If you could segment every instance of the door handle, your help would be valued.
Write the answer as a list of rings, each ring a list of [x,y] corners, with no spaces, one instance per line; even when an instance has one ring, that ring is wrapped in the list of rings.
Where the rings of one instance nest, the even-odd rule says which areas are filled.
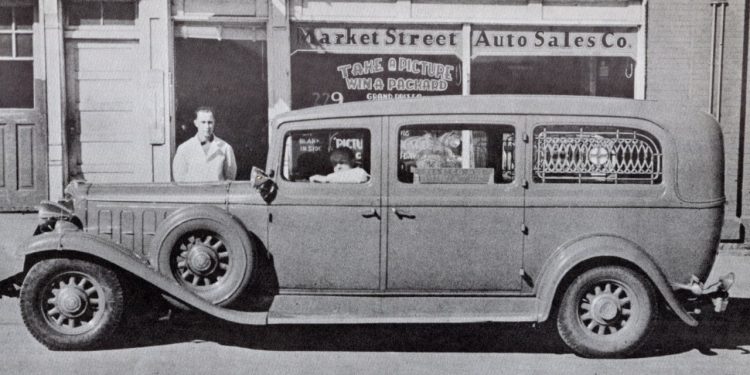
[[[367,218],[372,218],[374,217],[380,219],[380,215],[379,217],[377,210],[374,208],[370,208],[372,209],[369,209],[361,211],[361,213],[362,217]]]
[[[410,219],[414,219],[417,217],[416,216],[407,211],[401,210],[402,209],[393,208],[392,210],[394,213],[400,220],[406,218]]]

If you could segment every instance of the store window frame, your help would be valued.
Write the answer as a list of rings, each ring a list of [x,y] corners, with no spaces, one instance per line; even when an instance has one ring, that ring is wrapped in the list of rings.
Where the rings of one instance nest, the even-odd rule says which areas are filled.
[[[64,4],[64,24],[66,30],[70,30],[94,28],[98,29],[102,28],[113,29],[123,28],[127,29],[135,27],[138,19],[139,7],[139,0],[72,0]],[[91,11],[98,12],[98,24],[71,23],[73,18],[74,10],[77,6],[80,11]],[[132,13],[128,13],[126,18],[119,18],[107,17],[107,6],[111,4],[125,4],[132,5]],[[97,6],[93,8],[86,9],[86,7],[92,7]],[[93,18],[88,20],[95,20]]]
[[[28,64],[30,72],[28,83],[30,92],[30,102],[26,105],[4,106],[0,106],[0,110],[29,109],[35,109],[35,99],[36,91],[34,86],[35,74],[36,74],[34,64],[35,39],[34,24],[36,21],[36,6],[31,2],[19,2],[4,6],[1,8],[10,9],[10,23],[9,28],[0,28],[0,37],[10,37],[10,47],[9,54],[0,55],[0,64]],[[19,26],[17,13],[19,8],[25,8],[30,11],[31,21],[28,25]],[[25,53],[19,53],[19,36],[26,36],[30,37],[28,44],[28,55]],[[14,95],[10,92],[9,95]]]

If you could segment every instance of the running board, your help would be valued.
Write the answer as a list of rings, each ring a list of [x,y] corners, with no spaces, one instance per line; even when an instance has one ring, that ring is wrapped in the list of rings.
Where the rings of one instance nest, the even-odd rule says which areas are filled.
[[[468,323],[491,322],[537,322],[537,313],[538,299],[531,297],[413,297],[384,297],[293,295],[277,295],[268,314],[268,324],[352,324],[375,323]]]

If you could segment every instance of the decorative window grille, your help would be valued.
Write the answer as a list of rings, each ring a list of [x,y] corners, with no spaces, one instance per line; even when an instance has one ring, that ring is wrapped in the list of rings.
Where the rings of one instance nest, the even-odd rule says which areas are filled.
[[[661,148],[657,140],[652,135],[640,130],[620,127],[591,127],[554,126],[538,128],[535,132],[534,141],[534,181],[544,183],[601,183],[624,184],[657,184],[661,182],[663,169]]]

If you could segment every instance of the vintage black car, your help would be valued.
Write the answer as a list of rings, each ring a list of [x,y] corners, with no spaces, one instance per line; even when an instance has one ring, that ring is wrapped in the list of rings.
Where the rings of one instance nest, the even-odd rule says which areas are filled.
[[[716,121],[708,115],[649,101],[574,97],[469,96],[335,105],[292,112],[275,119],[265,171],[254,170],[251,181],[193,184],[70,184],[65,201],[42,203],[40,211],[42,222],[18,256],[12,273],[0,275],[6,286],[19,283],[22,316],[31,334],[50,349],[89,349],[111,338],[131,303],[127,289],[134,279],[151,285],[175,306],[203,311],[220,319],[243,324],[539,322],[555,319],[561,338],[579,355],[598,357],[628,355],[640,347],[666,306],[688,325],[697,325],[693,311],[711,301],[719,312],[725,308],[732,274],[711,286],[703,285],[716,257],[724,206],[722,137]],[[343,150],[351,154],[346,174],[333,169],[342,162],[330,156]]]

